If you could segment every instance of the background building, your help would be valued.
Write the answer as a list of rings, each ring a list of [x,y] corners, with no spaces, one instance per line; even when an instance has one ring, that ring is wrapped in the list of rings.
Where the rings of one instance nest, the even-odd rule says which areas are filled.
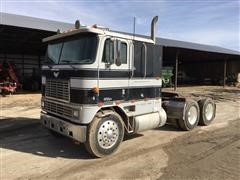
[[[2,19],[0,26],[0,63],[7,61],[14,64],[17,76],[22,84],[24,89],[30,89],[35,90],[40,88],[41,67],[42,61],[43,63],[46,48],[46,44],[42,43],[43,38],[56,34],[58,28],[62,31],[74,28],[73,24],[54,21],[18,15],[3,13],[1,13]],[[234,79],[240,71],[240,52],[220,47],[186,42],[161,38],[157,38],[157,43],[158,43],[164,46],[163,53],[163,65],[172,67],[174,72],[173,81],[177,87],[177,84],[190,84],[188,85],[196,84],[200,85],[205,84],[225,85],[225,80],[229,81],[232,77]]]

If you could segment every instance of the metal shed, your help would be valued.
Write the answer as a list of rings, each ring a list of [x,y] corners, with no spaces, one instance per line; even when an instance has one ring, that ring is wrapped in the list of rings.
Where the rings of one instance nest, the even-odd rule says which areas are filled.
[[[173,40],[161,38],[157,38],[157,43],[164,46],[163,65],[166,66],[174,66],[174,87],[176,91],[178,83],[178,79],[179,70],[186,72],[191,79],[188,80],[191,84],[195,83],[202,84],[207,83],[221,85],[226,86],[226,81],[228,76],[237,76],[237,73],[240,73],[240,52],[216,46],[206,45],[195,43]]]
[[[56,34],[57,29],[61,29],[63,31],[73,28],[73,24],[37,18],[11,14],[5,13],[1,13],[0,32],[0,62],[5,60],[13,62],[16,66],[17,74],[21,82],[26,83],[30,83],[29,78],[36,75],[40,80],[40,69],[41,63],[44,57],[46,47],[42,42],[43,38]],[[170,66],[174,67],[175,76],[174,80],[175,90],[178,84],[178,71],[185,71],[190,76],[199,79],[215,78],[222,80],[222,84],[225,85],[227,75],[233,73],[235,74],[240,72],[240,52],[231,50],[225,48],[188,42],[173,40],[161,38],[157,38],[157,43],[163,46],[163,66]],[[143,35],[135,35],[139,37]],[[199,83],[203,83],[200,80]]]
[[[14,64],[15,68],[18,78],[23,85],[23,88],[28,89],[36,89],[40,88],[40,71],[41,63],[44,57],[46,46],[42,43],[42,39],[49,36],[56,34],[56,31],[59,27],[64,30],[70,29],[73,25],[71,24],[54,21],[36,18],[5,13],[1,13],[0,32],[0,64],[4,61],[8,61]],[[37,86],[35,82],[35,88],[30,87],[35,81],[39,82]]]

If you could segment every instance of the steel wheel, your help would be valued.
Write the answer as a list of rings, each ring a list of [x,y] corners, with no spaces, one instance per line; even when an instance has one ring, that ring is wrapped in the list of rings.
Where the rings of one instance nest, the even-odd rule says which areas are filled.
[[[110,120],[106,121],[100,126],[100,127],[97,134],[97,138],[99,146],[104,149],[108,149],[115,145],[119,136],[119,128],[117,123],[114,122],[116,121]]]
[[[213,104],[209,104],[211,103],[207,104],[206,109],[205,107],[205,112],[204,112],[206,115],[206,120],[208,120],[208,121],[212,119],[214,112],[214,108]]]
[[[196,107],[195,106],[191,106],[188,111],[187,114],[188,122],[192,125],[194,125],[196,123],[198,116],[198,112]]]
[[[200,109],[200,117],[199,124],[201,125],[205,125],[205,126],[210,124],[214,119],[216,114],[216,105],[212,99],[208,98],[204,99],[202,99],[198,101],[198,102]]]

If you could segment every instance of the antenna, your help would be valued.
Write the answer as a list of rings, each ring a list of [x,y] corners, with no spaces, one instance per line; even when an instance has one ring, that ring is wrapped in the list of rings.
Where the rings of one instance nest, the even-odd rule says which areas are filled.
[[[133,22],[133,41],[135,37],[135,31],[136,27],[135,29],[136,25],[136,17],[134,15]]]

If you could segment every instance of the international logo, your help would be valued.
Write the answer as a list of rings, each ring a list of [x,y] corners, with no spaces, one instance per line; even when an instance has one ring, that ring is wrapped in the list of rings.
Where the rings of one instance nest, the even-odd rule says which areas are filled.
[[[54,71],[56,72],[53,72],[54,77],[57,78],[59,75],[59,71]]]

